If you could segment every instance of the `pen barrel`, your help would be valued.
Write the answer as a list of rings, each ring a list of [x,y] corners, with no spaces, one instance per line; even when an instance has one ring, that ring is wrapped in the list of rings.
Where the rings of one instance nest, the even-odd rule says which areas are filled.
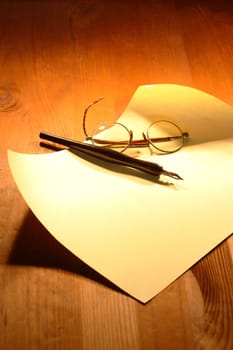
[[[56,136],[45,132],[40,132],[40,138],[49,141],[56,143],[61,144],[72,149],[82,152],[88,155],[93,156],[99,159],[107,161],[121,165],[130,167],[158,177],[162,173],[164,173],[164,169],[160,166],[158,164],[131,157],[127,155],[108,148],[100,147],[90,144]]]

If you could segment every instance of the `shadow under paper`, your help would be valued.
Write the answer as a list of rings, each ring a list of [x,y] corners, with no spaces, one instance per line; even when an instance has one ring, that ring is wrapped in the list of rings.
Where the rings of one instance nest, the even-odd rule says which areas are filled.
[[[80,275],[95,281],[115,290],[125,294],[123,291],[86,264],[59,243],[39,221],[30,210],[29,210],[19,231],[7,263],[14,265],[22,265],[43,267],[48,268],[63,269]]]

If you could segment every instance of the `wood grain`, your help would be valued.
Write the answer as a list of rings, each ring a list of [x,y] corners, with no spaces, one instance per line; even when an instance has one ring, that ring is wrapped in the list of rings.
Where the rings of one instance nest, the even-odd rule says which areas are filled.
[[[37,153],[45,152],[39,145],[38,133],[43,130],[72,138],[82,139],[81,117],[83,110],[88,103],[103,95],[106,99],[90,116],[90,126],[100,114],[114,119],[122,112],[138,85],[156,83],[174,83],[188,85],[205,91],[233,105],[233,6],[231,2],[204,0],[125,1],[89,0],[25,1],[15,0],[0,3],[0,235],[0,348],[6,350],[35,349],[86,349],[113,350],[192,349],[229,350],[233,348],[233,236],[220,245],[146,305],[141,304],[121,292],[59,245],[41,225],[28,209],[14,183],[7,164],[6,150],[10,148],[20,152]]]

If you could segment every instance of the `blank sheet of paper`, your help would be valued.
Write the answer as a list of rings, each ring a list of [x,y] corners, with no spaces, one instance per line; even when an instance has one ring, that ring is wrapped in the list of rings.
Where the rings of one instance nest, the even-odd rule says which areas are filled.
[[[151,85],[140,87],[137,91],[119,120],[127,125],[137,135],[152,121],[162,116],[175,121],[191,134],[189,145],[176,153],[164,156],[151,155],[148,160],[158,162],[167,170],[176,172],[183,177],[184,182],[161,177],[162,183],[157,183],[150,177],[142,177],[111,164],[95,162],[90,158],[66,151],[40,155],[20,154],[12,151],[8,152],[10,168],[17,185],[28,205],[41,222],[59,242],[90,266],[132,296],[145,303],[178,277],[225,238],[233,232],[233,108],[212,96],[190,88],[174,85]],[[147,152],[142,152],[141,157],[147,157]]]

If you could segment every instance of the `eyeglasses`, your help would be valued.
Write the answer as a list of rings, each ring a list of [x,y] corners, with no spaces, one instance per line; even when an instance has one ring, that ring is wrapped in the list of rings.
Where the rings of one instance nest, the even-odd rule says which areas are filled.
[[[125,151],[127,148],[140,147],[150,147],[150,149],[154,150],[158,153],[163,154],[172,153],[181,149],[185,143],[185,139],[189,136],[187,132],[183,132],[178,125],[173,122],[166,120],[161,120],[155,121],[149,125],[146,131],[142,133],[142,139],[133,139],[133,131],[128,129],[125,125],[119,122],[115,122],[107,121],[101,124],[94,129],[91,136],[87,134],[86,123],[87,114],[90,108],[103,99],[101,98],[88,105],[84,111],[83,118],[83,131],[86,137],[86,140],[91,141],[95,146],[111,148],[121,152]]]
[[[157,178],[163,175],[179,180],[182,179],[178,174],[165,170],[158,164],[140,159],[134,158],[122,153],[126,149],[130,147],[143,147],[152,146],[157,150],[163,153],[170,153],[178,150],[184,145],[184,138],[189,136],[187,132],[182,132],[178,126],[172,122],[161,120],[150,124],[146,132],[146,134],[142,132],[143,139],[133,140],[133,132],[129,130],[126,126],[118,122],[113,123],[109,122],[103,123],[95,129],[92,136],[88,136],[86,129],[86,118],[88,109],[102,99],[99,99],[88,105],[84,111],[83,118],[83,130],[86,137],[86,141],[91,141],[91,143],[77,141],[50,134],[46,132],[41,132],[39,136],[44,140],[65,146],[75,153],[80,152],[100,159],[106,161],[132,168],[154,176]],[[50,144],[41,143],[40,145],[52,147]],[[107,138],[101,138],[107,133]],[[116,129],[120,128],[120,132]]]

